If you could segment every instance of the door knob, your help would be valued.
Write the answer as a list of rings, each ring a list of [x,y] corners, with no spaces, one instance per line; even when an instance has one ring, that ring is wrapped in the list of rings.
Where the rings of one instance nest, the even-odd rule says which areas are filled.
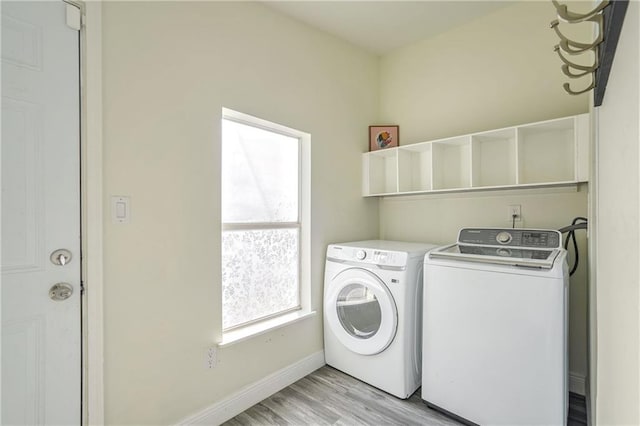
[[[52,300],[57,301],[62,301],[68,299],[73,293],[73,287],[67,283],[62,282],[53,285],[49,291],[49,296]]]
[[[63,266],[67,264],[71,261],[72,257],[71,252],[66,249],[58,249],[51,253],[50,258],[51,262],[55,265]]]

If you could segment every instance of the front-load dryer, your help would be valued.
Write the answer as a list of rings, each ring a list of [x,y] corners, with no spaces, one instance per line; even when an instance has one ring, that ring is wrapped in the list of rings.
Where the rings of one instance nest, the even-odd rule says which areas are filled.
[[[324,297],[324,334],[326,363],[331,366],[393,395],[404,399],[412,395],[421,384],[421,315],[423,258],[426,252],[436,245],[377,240],[328,245],[326,262]]]

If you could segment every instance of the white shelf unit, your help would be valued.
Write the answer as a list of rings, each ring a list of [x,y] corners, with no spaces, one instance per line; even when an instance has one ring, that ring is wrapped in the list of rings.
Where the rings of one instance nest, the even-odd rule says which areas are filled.
[[[526,187],[553,186],[588,181],[589,113],[574,116],[534,123],[397,147],[363,154],[363,196],[399,195],[404,194]]]

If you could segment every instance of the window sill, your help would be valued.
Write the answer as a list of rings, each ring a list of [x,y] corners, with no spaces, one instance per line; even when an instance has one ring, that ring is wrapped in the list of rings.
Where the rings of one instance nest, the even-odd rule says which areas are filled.
[[[297,311],[271,319],[227,332],[223,333],[222,342],[218,343],[218,347],[223,348],[248,339],[268,332],[306,319],[316,315],[316,311],[305,312]]]

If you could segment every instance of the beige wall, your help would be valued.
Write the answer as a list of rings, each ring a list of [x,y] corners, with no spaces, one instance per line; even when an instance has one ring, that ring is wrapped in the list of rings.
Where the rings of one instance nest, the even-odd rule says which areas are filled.
[[[138,3],[106,2],[103,11],[104,133],[104,196],[123,195],[131,196],[131,224],[115,225],[109,220],[109,199],[105,199],[105,407],[107,424],[171,424],[306,356],[323,349],[321,315],[220,350],[218,366],[212,370],[204,369],[204,351],[221,336],[219,163],[220,115],[223,106],[310,133],[312,148],[312,306],[320,312],[322,303],[323,256],[328,242],[374,238],[378,232],[377,202],[360,197],[360,154],[367,149],[366,130],[377,114],[378,59],[349,45],[276,14],[256,3],[195,2],[191,3],[151,2]]]
[[[567,95],[561,87],[565,79],[560,69],[561,62],[552,49],[558,38],[547,24],[556,16],[553,4],[546,2],[524,2],[502,9],[430,39],[402,48],[381,58],[381,122],[400,124],[401,145],[588,112],[588,99],[586,95],[574,97]],[[455,241],[459,228],[466,226],[508,226],[507,205],[520,203],[525,226],[556,229],[569,224],[575,216],[587,216],[587,185],[578,191],[536,190],[387,198],[380,200],[381,238],[446,243]],[[584,231],[579,234],[581,259],[580,268],[571,281],[570,318],[570,371],[580,379],[587,374],[587,252]],[[575,34],[587,38],[588,34]]]
[[[568,96],[561,85],[567,80],[560,69],[562,63],[552,48],[559,40],[548,24],[555,16],[555,10],[551,2],[526,1],[504,8],[437,36],[395,51],[381,58],[381,122],[399,124],[401,145],[419,142],[587,112],[587,95]],[[575,35],[588,38],[588,33]]]
[[[596,288],[597,352],[595,398],[595,420],[598,425],[640,425],[640,267],[640,193],[640,148],[640,4],[636,2],[629,3],[603,103],[598,109],[597,180],[596,230]]]

